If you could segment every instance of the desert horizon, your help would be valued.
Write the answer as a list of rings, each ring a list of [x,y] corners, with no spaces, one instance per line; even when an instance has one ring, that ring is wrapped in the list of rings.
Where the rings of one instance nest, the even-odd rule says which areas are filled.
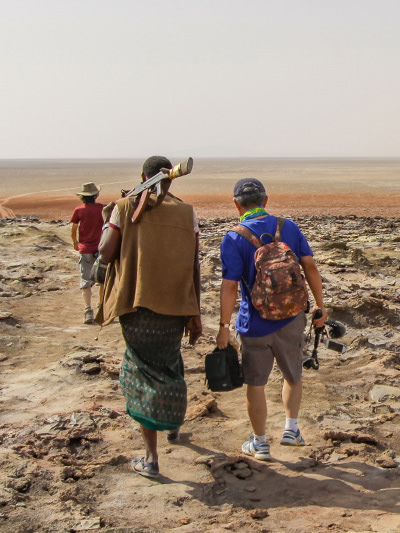
[[[317,214],[400,217],[400,159],[380,158],[195,158],[192,174],[172,181],[170,192],[193,205],[199,218],[215,218],[237,215],[231,198],[234,183],[243,177],[256,177],[265,184],[269,198],[268,207],[272,213],[290,216],[298,214]],[[0,217],[38,216],[42,220],[57,220],[68,221],[74,208],[81,202],[76,195],[82,183],[93,181],[102,189],[98,201],[104,204],[118,199],[122,188],[129,189],[139,183],[142,161],[138,159],[109,160],[0,160]]]
[[[273,214],[280,214],[289,216],[327,214],[338,216],[343,215],[395,217],[400,217],[400,194],[378,194],[366,193],[362,194],[354,193],[340,194],[342,195],[315,193],[310,195],[302,194],[288,193],[271,195],[268,202],[267,209]],[[0,218],[9,218],[27,216],[36,216],[45,221],[55,220],[69,221],[75,207],[81,204],[79,198],[69,195],[53,195],[37,195],[33,194],[25,197],[0,199]],[[226,194],[202,195],[189,194],[180,196],[180,198],[193,206],[199,218],[214,218],[236,216],[237,212],[233,204],[231,196]],[[119,199],[119,195],[105,194],[99,197],[98,202],[105,204]]]

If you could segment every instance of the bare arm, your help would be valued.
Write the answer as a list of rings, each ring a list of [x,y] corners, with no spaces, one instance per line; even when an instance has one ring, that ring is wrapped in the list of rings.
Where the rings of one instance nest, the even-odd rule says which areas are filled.
[[[327,318],[327,313],[323,302],[322,279],[316,264],[312,256],[305,256],[300,259],[300,263],[303,269],[307,282],[314,297],[315,303],[313,310],[313,312],[317,309],[321,309],[322,313],[322,317],[316,320],[314,324],[318,327],[322,327],[324,323]]]
[[[99,250],[101,258],[104,263],[109,263],[113,261],[119,257],[121,242],[121,235],[119,230],[109,227],[103,230],[102,236],[99,245]]]
[[[185,334],[189,334],[189,343],[193,346],[202,334],[202,325],[200,315],[200,288],[201,290],[200,281],[200,269],[198,252],[199,250],[199,238],[197,233],[196,235],[196,243],[194,264],[193,273],[193,281],[195,289],[197,301],[199,309],[199,315],[190,318],[186,326],[185,330]]]
[[[221,284],[220,295],[220,322],[223,324],[229,324],[236,304],[238,285],[237,281],[223,279]],[[218,348],[223,349],[228,345],[230,334],[229,328],[226,328],[220,325],[216,340]]]
[[[71,237],[74,245],[74,249],[78,251],[78,244],[77,235],[78,225],[77,223],[73,223],[72,225],[71,232]]]
[[[194,262],[193,279],[199,310],[199,315],[200,313],[200,298],[201,286],[200,275],[199,252],[199,236],[200,235],[196,234],[196,240],[195,257]]]

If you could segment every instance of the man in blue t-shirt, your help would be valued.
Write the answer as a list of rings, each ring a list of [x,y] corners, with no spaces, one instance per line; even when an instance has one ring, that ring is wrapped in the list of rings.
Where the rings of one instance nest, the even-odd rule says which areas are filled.
[[[229,326],[236,301],[239,282],[241,290],[241,301],[235,327],[240,336],[242,348],[242,360],[244,379],[247,386],[247,409],[253,432],[249,440],[242,445],[242,452],[259,460],[270,460],[270,447],[265,434],[267,415],[267,407],[264,387],[267,382],[275,360],[284,378],[282,398],[286,416],[286,422],[281,441],[282,445],[300,446],[305,444],[297,423],[302,393],[302,367],[304,336],[306,322],[305,313],[281,320],[269,320],[262,318],[252,304],[249,290],[253,286],[256,274],[254,260],[255,247],[242,236],[230,230],[225,236],[221,244],[222,271],[220,325],[217,337],[217,345],[221,350],[227,346],[230,336]],[[245,178],[238,181],[234,188],[234,202],[240,216],[240,223],[248,228],[259,237],[264,233],[275,235],[277,227],[277,218],[267,213],[265,209],[268,198],[263,184],[255,178]],[[306,239],[298,227],[293,221],[286,219],[281,232],[281,238],[296,254],[314,298],[315,303],[312,312],[321,309],[323,317],[313,321],[316,326],[323,326],[327,314],[323,303],[322,280],[314,260],[312,251]]]

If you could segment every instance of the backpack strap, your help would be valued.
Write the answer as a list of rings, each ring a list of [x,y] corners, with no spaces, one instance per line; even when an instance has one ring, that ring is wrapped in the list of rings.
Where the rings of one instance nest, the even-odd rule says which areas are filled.
[[[286,219],[283,217],[277,217],[277,227],[276,231],[275,236],[268,233],[263,233],[260,238],[256,235],[248,228],[242,225],[237,225],[229,231],[234,231],[243,237],[254,246],[257,248],[259,248],[265,244],[262,239],[263,236],[266,235],[270,237],[273,241],[277,242],[281,241],[281,231]]]
[[[286,219],[283,217],[277,217],[277,228],[274,239],[277,242],[281,241],[281,232]]]
[[[229,231],[233,231],[237,233],[243,237],[254,246],[258,248],[264,245],[264,243],[248,228],[242,225],[237,225]]]

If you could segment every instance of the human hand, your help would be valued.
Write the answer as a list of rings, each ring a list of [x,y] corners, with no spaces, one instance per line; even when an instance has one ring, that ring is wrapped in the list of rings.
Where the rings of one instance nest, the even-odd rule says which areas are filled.
[[[102,215],[104,223],[108,222],[108,221],[115,206],[115,202],[109,202],[102,210]]]
[[[172,169],[162,168],[161,167],[160,172],[164,172],[163,173],[168,175],[168,177]]]
[[[73,244],[74,246],[74,250],[79,251],[78,242],[75,241]]]
[[[312,316],[314,316],[314,315],[317,310],[321,310],[322,316],[319,318],[317,318],[312,321],[312,324],[317,327],[323,327],[328,317],[326,309],[322,306],[320,307],[315,305],[312,310]]]
[[[197,341],[201,335],[202,333],[202,325],[201,321],[200,316],[195,316],[190,318],[185,327],[185,335],[189,335],[189,344],[193,346]]]
[[[227,328],[220,326],[219,331],[216,338],[216,342],[219,349],[221,350],[226,348],[229,342],[230,338],[230,333],[229,328]]]

